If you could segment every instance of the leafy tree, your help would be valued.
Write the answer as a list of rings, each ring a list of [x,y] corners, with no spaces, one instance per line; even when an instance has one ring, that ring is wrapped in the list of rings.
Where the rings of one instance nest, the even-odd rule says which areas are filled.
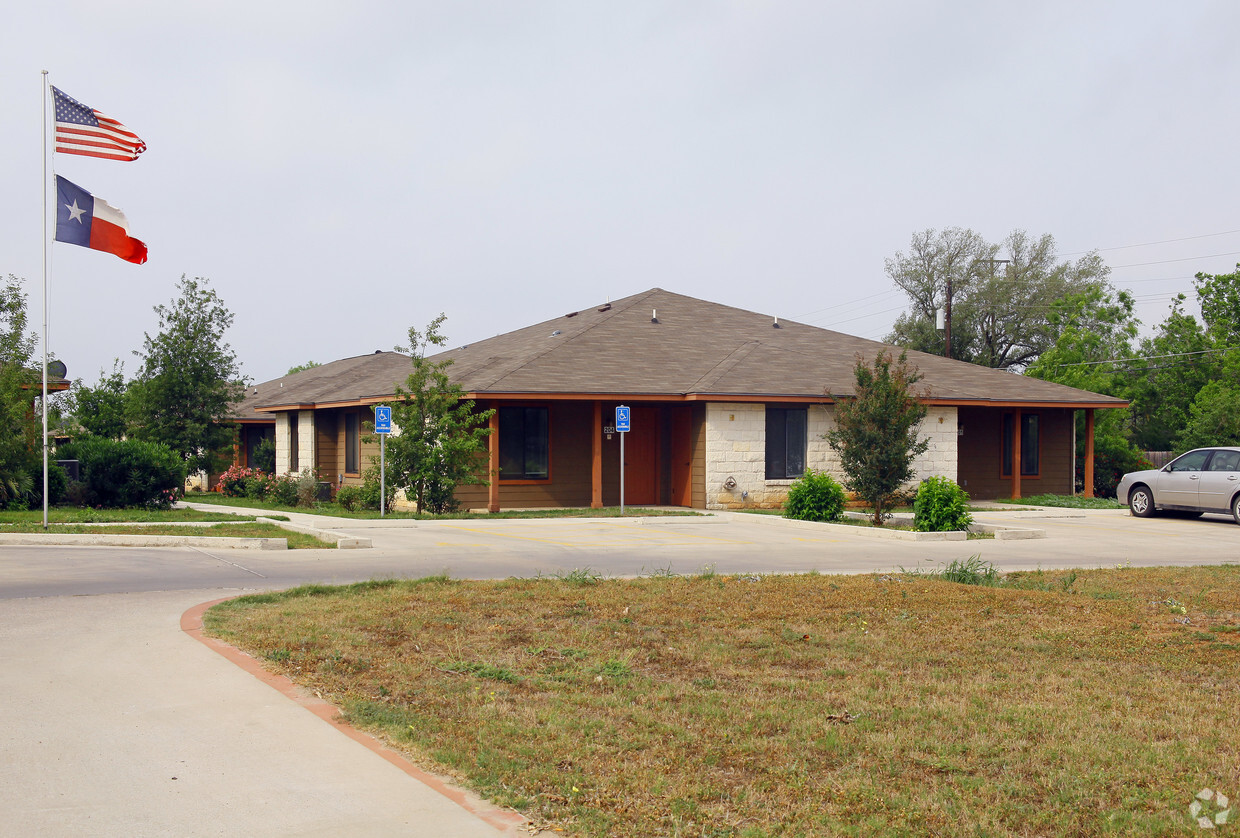
[[[137,353],[144,362],[131,388],[130,415],[134,437],[164,444],[176,452],[192,471],[208,470],[219,457],[218,452],[233,440],[233,430],[226,422],[232,404],[244,393],[237,356],[223,337],[235,318],[205,278],[188,279],[183,275],[177,286],[180,295],[168,306],[158,305],[154,309],[159,318],[159,332],[153,337],[146,333],[143,351]]]
[[[35,347],[35,334],[27,332],[26,297],[19,278],[10,275],[0,288],[0,507],[16,503],[24,503],[34,489],[36,476],[41,479],[41,452],[40,433],[30,409],[34,393],[28,388],[38,381],[38,375],[30,366]]]
[[[914,458],[928,449],[928,440],[918,438],[919,426],[928,410],[918,399],[912,388],[922,377],[915,366],[909,367],[905,352],[894,362],[890,353],[879,352],[871,368],[859,355],[855,368],[856,389],[854,397],[837,399],[835,406],[835,428],[826,435],[830,445],[840,456],[846,487],[874,507],[873,521],[876,526],[881,526],[893,495],[915,475],[912,465]]]
[[[452,360],[430,361],[426,356],[428,348],[445,344],[447,339],[439,331],[446,317],[441,313],[427,327],[424,333],[412,327],[408,331],[410,347],[396,349],[412,355],[412,371],[402,388],[398,386],[396,399],[392,406],[392,421],[398,432],[391,435],[386,444],[387,487],[404,490],[419,511],[444,512],[456,508],[455,487],[464,484],[486,484],[481,475],[492,410],[476,411],[474,401],[463,399],[464,391],[451,381],[448,372]]]
[[[1197,319],[1183,311],[1184,295],[1179,295],[1173,302],[1170,312],[1154,336],[1142,340],[1136,356],[1141,359],[1133,363],[1128,372],[1127,396],[1132,403],[1131,414],[1133,441],[1138,448],[1158,451],[1171,450],[1176,436],[1182,433],[1188,421],[1190,406],[1201,389],[1220,375],[1220,355],[1212,351],[1214,345]]]
[[[1231,346],[1240,345],[1240,262],[1233,273],[1213,275],[1202,273],[1196,274],[1195,284],[1203,318],[1209,332],[1216,341]]]
[[[1025,372],[1030,376],[1108,395],[1123,397],[1128,379],[1118,361],[1130,357],[1138,323],[1133,313],[1134,301],[1128,293],[1105,286],[1093,286],[1083,292],[1057,301],[1049,318],[1058,335],[1054,343]],[[1099,496],[1113,496],[1118,479],[1123,473],[1137,469],[1142,461],[1140,453],[1129,440],[1129,409],[1118,410],[1108,409],[1096,413],[1094,430],[1095,448],[1094,493]],[[1082,479],[1086,440],[1083,412],[1077,416],[1077,450],[1078,478]]]
[[[78,425],[89,435],[115,440],[123,439],[127,431],[126,402],[129,386],[123,376],[123,365],[116,359],[111,375],[101,371],[99,381],[93,388],[77,382],[71,394],[72,403],[71,408]]]
[[[321,366],[321,363],[312,360],[302,364],[301,364],[290,367],[286,375],[291,375],[298,372]]]
[[[951,284],[951,357],[995,368],[1024,367],[1038,358],[1058,336],[1050,317],[1055,300],[1095,287],[1107,287],[1108,268],[1094,252],[1073,262],[1059,260],[1052,235],[1035,238],[1018,229],[995,245],[971,230],[949,228],[942,231],[928,230],[914,234],[908,253],[900,252],[886,261],[886,273],[909,297],[912,309],[899,317],[887,342],[935,354],[944,354],[944,335],[935,328],[936,309],[947,307],[947,285]],[[1000,264],[996,257],[1002,252],[1007,254],[1006,264]]]
[[[1188,415],[1183,430],[1174,441],[1174,450],[1183,451],[1198,447],[1218,445],[1240,445],[1240,351],[1227,353],[1218,377],[1204,385],[1194,398],[1188,409]]]

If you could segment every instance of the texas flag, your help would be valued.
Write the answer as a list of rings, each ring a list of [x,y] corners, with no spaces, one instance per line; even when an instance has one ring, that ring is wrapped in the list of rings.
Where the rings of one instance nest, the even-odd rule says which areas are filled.
[[[60,176],[56,176],[57,200],[56,240],[111,253],[131,263],[140,264],[147,262],[147,246],[139,240],[130,237],[127,219],[122,211]]]

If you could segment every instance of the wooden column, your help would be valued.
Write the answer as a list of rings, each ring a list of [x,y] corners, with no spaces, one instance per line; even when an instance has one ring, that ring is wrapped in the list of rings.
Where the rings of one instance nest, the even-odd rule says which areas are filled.
[[[1021,447],[1022,414],[1019,408],[1014,411],[1014,421],[1012,463],[1013,488],[1012,499],[1021,499],[1021,472],[1022,468]]]
[[[490,434],[488,438],[488,466],[489,488],[488,511],[494,513],[500,511],[499,485],[500,470],[499,461],[499,424],[498,405],[493,405],[495,411],[491,416],[489,422]]]
[[[1084,485],[1084,497],[1089,498],[1094,497],[1094,468],[1095,462],[1094,435],[1095,413],[1093,408],[1086,408],[1085,413],[1085,436]]]
[[[593,412],[592,447],[592,490],[591,509],[599,509],[603,507],[603,476],[602,459],[603,443],[602,420],[602,406],[600,401],[595,401]]]

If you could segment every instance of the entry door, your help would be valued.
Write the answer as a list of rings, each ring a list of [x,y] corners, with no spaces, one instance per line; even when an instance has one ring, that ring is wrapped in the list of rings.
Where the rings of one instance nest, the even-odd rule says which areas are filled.
[[[676,406],[671,408],[672,412],[671,421],[671,494],[670,503],[675,506],[692,507],[692,433],[691,408],[687,406]]]
[[[1168,465],[1169,470],[1160,474],[1157,482],[1156,499],[1160,505],[1167,505],[1193,507],[1198,507],[1201,471],[1210,452],[1206,449],[1185,454]]]
[[[1211,459],[1206,471],[1202,471],[1199,486],[1199,503],[1201,508],[1229,512],[1230,502],[1240,485],[1240,451],[1216,450]]]
[[[659,413],[656,408],[642,407],[632,407],[630,414],[631,430],[625,436],[625,505],[652,505],[658,503],[658,461],[659,439],[658,427]]]

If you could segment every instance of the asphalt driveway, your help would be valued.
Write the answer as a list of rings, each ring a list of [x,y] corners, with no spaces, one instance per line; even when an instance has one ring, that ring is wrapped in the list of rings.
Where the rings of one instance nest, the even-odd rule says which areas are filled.
[[[1240,527],[1222,517],[1134,519],[1124,511],[1057,511],[979,513],[979,521],[1044,530],[1044,539],[923,543],[875,539],[850,530],[794,526],[746,515],[635,520],[496,520],[443,522],[331,521],[328,527],[372,539],[373,550],[268,551],[89,547],[0,547],[0,751],[0,835],[332,835],[497,836],[512,828],[487,819],[370,751],[193,639],[179,627],[180,615],[195,604],[248,591],[313,582],[337,583],[376,577],[415,577],[444,572],[458,578],[552,575],[583,567],[605,574],[810,571],[848,573],[912,569],[977,555],[1003,569],[1240,562]]]

